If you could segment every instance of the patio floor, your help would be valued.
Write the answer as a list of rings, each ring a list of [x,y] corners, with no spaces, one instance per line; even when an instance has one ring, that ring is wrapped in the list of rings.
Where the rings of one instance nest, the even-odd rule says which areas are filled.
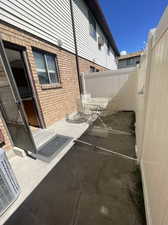
[[[52,170],[46,177],[4,225],[57,225],[121,225],[146,225],[140,171],[136,161],[120,157],[116,155],[99,150],[93,146],[89,146],[81,143],[76,143],[66,155]],[[135,137],[133,133],[134,115],[132,112],[119,112],[113,115],[103,118],[104,122],[110,127],[127,132],[132,133],[131,135],[123,134],[115,134],[112,132],[106,133],[99,119],[79,138],[94,145],[110,149],[131,157],[135,157]],[[95,126],[100,128],[95,133]]]

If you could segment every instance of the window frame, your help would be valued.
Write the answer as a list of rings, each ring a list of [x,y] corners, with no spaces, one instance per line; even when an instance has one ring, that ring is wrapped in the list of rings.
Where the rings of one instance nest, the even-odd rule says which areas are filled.
[[[134,63],[134,58],[132,57],[133,58],[128,58],[127,61],[127,66],[133,65]]]
[[[97,25],[95,17],[93,15],[90,10],[88,10],[88,14],[89,26],[89,32],[92,37],[96,42],[97,40]],[[94,30],[93,31],[91,27],[93,27]]]
[[[96,72],[96,68],[94,66],[90,66],[90,71],[91,73]]]
[[[39,83],[43,86],[50,85],[48,86],[52,85],[52,86],[56,85],[56,86],[61,84],[60,72],[58,62],[58,58],[56,54],[52,53],[39,49],[32,47],[32,51],[37,53],[42,54],[44,60],[44,64],[48,80],[49,80],[49,83],[41,83],[40,80],[38,73],[38,70],[37,65],[36,68],[39,81]],[[50,72],[48,71],[50,71],[48,67],[47,56],[48,55],[54,57],[54,60],[56,72],[55,77],[56,75],[55,79],[56,77],[57,82],[55,82],[55,83],[51,81]],[[33,55],[34,56],[34,60],[35,60],[35,56]],[[36,65],[36,63],[34,64]]]

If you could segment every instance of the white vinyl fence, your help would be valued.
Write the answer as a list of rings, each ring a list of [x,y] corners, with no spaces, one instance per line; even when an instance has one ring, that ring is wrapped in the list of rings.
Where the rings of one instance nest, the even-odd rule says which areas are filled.
[[[148,48],[145,54],[144,62],[142,63],[138,72],[139,79],[138,82],[137,105],[136,120],[137,118],[136,127],[137,147],[139,156],[141,156],[141,167],[143,178],[143,182],[145,198],[146,211],[147,213],[148,225],[168,225],[168,7],[155,31],[153,30],[150,34],[148,44]]]
[[[91,95],[90,99],[108,99],[108,104],[107,108],[110,112],[118,110],[134,110],[136,113],[136,146],[137,154],[140,159],[140,163],[142,175],[147,221],[148,225],[168,225],[168,6],[158,26],[150,32],[147,47],[141,59],[140,67],[129,70],[126,69],[113,71],[108,71],[100,73],[84,74],[82,76],[84,87],[84,95]]]
[[[134,110],[135,112],[136,104],[136,82],[137,84],[136,68],[134,67],[132,68],[113,70],[114,71],[109,70],[104,72],[92,73],[84,73],[81,75],[82,77],[84,96],[88,96],[89,94],[90,98],[89,101],[95,101],[98,103],[102,101],[102,99],[106,100],[108,103],[108,108],[110,112],[118,110]]]

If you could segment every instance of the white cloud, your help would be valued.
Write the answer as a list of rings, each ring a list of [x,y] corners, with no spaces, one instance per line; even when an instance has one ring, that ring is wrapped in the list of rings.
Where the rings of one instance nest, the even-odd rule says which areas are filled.
[[[127,55],[127,51],[124,50],[120,52],[120,55]]]

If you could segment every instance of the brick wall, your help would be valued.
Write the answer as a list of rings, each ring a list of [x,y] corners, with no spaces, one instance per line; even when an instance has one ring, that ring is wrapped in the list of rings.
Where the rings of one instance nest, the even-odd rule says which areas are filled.
[[[0,117],[0,129],[2,132],[5,140],[4,141],[4,145],[2,147],[3,149],[8,150],[12,148],[12,144],[8,136],[7,131]]]
[[[106,71],[108,69],[99,65],[97,65],[97,64],[83,58],[79,57],[79,62],[80,72],[89,72],[90,70],[90,66],[94,67],[99,70],[100,70],[100,72]]]
[[[12,143],[11,143],[7,133],[7,131],[5,127],[5,125],[2,120],[1,117],[1,113],[0,115],[0,130],[1,130],[4,137],[4,143],[3,148],[7,150],[11,148],[12,148]],[[0,61],[0,82],[1,80],[0,85],[1,88],[1,82],[2,82],[6,81],[5,74],[3,67]]]
[[[47,127],[57,121],[64,118],[66,114],[74,113],[77,109],[77,102],[80,96],[79,92],[78,79],[76,67],[75,55],[68,52],[38,39],[33,36],[26,33],[3,24],[0,24],[0,31],[3,40],[10,42],[14,44],[19,45],[26,47],[27,59],[30,66],[30,70],[39,101],[39,104],[44,121]],[[59,68],[60,72],[61,84],[58,88],[51,85],[42,86],[39,82],[34,59],[32,51],[32,47],[35,47],[57,55]],[[87,72],[90,70],[90,66],[93,66],[101,71],[107,70],[106,69],[94,63],[79,57],[80,72]],[[0,119],[0,127],[3,131],[5,138],[6,143],[5,148],[11,147],[10,142],[4,127]]]
[[[75,55],[68,52],[60,49],[47,43],[37,39],[23,32],[7,26],[1,23],[0,27],[0,31],[2,35],[2,39],[9,42],[26,47],[27,57],[30,67],[31,74],[36,88],[41,110],[43,115],[46,126],[48,126],[59,120],[64,118],[66,114],[74,113],[77,109],[77,100],[80,96],[79,92],[78,79],[77,75],[76,66]],[[32,51],[32,47],[34,47],[53,53],[57,55],[60,73],[61,83],[59,87],[48,85],[42,86],[39,82],[38,75],[37,75],[35,63]],[[8,147],[9,142],[9,138],[8,138],[1,120],[0,122],[0,127],[3,131],[7,145],[4,147]]]
[[[1,23],[0,30],[2,35],[2,39],[9,42],[26,47],[27,56],[30,66],[31,73],[34,81],[40,103],[40,105],[46,125],[48,126],[60,119],[64,118],[66,114],[76,111],[76,103],[79,96],[79,91],[77,74],[75,56],[68,52],[60,49],[47,43],[37,39],[25,33],[12,28],[5,25]],[[32,51],[32,47],[34,47],[53,53],[57,55],[60,73],[61,81],[61,87],[56,87],[49,85],[45,86],[41,86],[39,82],[38,75],[37,75],[35,63]]]

